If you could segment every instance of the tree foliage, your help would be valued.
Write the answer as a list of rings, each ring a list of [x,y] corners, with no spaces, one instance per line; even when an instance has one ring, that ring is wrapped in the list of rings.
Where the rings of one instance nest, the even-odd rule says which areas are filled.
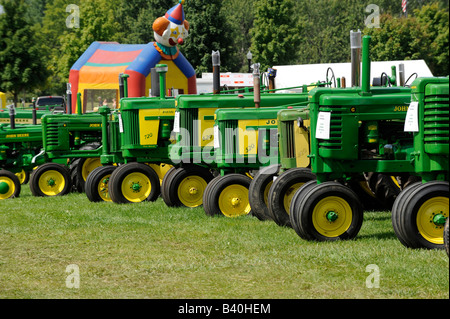
[[[186,18],[190,24],[190,35],[180,49],[199,74],[212,70],[211,52],[218,49],[221,54],[221,71],[247,72],[246,53],[251,49],[254,62],[261,62],[263,71],[272,65],[346,62],[350,60],[349,31],[362,29],[364,34],[371,34],[373,39],[372,57],[376,60],[424,59],[435,75],[448,75],[449,47],[448,0],[408,0],[408,17],[401,12],[401,0],[372,0],[368,2],[353,0],[245,0],[186,0],[184,7]],[[0,89],[17,94],[25,90],[48,94],[63,94],[71,66],[93,41],[116,41],[120,43],[143,44],[154,40],[152,26],[154,20],[176,4],[178,0],[0,0],[6,12],[0,16]],[[368,3],[378,5],[381,15],[380,28],[365,28],[365,20],[369,14],[366,10]],[[69,28],[66,23],[70,13],[66,11],[68,4],[79,5],[79,28]]]
[[[297,48],[300,38],[296,26],[293,13],[294,3],[290,0],[263,0],[255,2],[254,13],[254,25],[251,31],[252,39],[252,44],[251,49],[254,55],[254,61],[260,63],[263,71],[275,64],[287,64],[295,59],[297,55]]]
[[[419,10],[414,11],[415,15],[410,17],[394,18],[388,14],[382,15],[381,20],[381,28],[364,29],[364,33],[372,36],[372,46],[371,53],[374,60],[382,61],[397,60],[409,60],[424,59],[431,71],[435,75],[448,75],[449,47],[448,43],[449,27],[448,21],[449,17],[448,11],[444,9],[439,9],[439,5],[437,3],[430,5],[425,5]]]
[[[26,6],[24,0],[18,0],[14,1],[8,0],[1,0],[0,3],[3,7],[4,12],[0,17],[0,91],[10,91],[14,98],[14,103],[17,104],[18,96],[21,92],[38,87],[43,84],[47,75],[36,40],[35,33],[31,23],[26,20]]]

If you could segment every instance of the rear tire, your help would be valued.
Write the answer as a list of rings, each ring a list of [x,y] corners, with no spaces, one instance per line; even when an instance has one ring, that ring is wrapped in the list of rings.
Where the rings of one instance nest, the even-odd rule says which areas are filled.
[[[448,216],[444,227],[444,246],[447,254],[449,258],[450,257],[449,252],[449,219]]]

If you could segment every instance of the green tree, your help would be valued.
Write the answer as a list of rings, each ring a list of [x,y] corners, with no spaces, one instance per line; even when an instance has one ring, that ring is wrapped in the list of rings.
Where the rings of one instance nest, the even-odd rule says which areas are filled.
[[[424,34],[428,36],[430,43],[428,50],[429,50],[429,54],[425,59],[433,74],[437,76],[443,76],[448,75],[449,65],[449,11],[444,8],[441,9],[438,2],[432,4],[423,6],[420,10],[415,10],[415,15],[419,24],[420,24]]]
[[[26,19],[27,7],[24,0],[13,1],[11,0],[0,0],[0,5],[4,7],[4,12],[0,17],[0,90],[10,92],[13,96],[14,100],[14,104],[17,104],[19,94],[26,90],[30,91],[34,88],[41,86],[45,81],[47,74],[43,61],[39,46],[36,42],[36,36],[31,22]]]
[[[142,44],[148,43],[154,40],[152,25],[155,19],[165,14],[165,12],[175,5],[177,1],[171,0],[137,0],[133,1],[123,0],[115,9],[115,15],[124,36],[123,36],[121,43]]]
[[[253,26],[254,17],[253,12],[254,4],[255,0],[248,0],[244,1],[240,0],[225,0],[222,10],[223,10],[230,27],[230,29],[225,31],[229,32],[233,41],[233,46],[234,50],[232,59],[237,63],[235,68],[230,70],[234,72],[248,72],[248,62],[246,56],[251,46],[251,36],[250,31]]]
[[[292,0],[261,0],[254,3],[254,24],[251,31],[252,37],[252,43],[251,50],[254,57],[254,61],[261,64],[261,71],[264,71],[275,64],[288,64],[295,60],[298,54],[298,45],[300,39],[298,29],[294,20],[294,5]]]
[[[196,70],[198,76],[203,72],[212,72],[212,58],[211,54],[213,50],[219,50],[221,57],[221,71],[235,70],[238,63],[233,57],[235,51],[231,37],[230,26],[222,10],[222,0],[212,0],[208,1],[200,0],[188,0],[184,6],[185,15],[190,25],[189,36],[185,43],[181,49],[183,53]]]
[[[71,12],[66,12],[67,2],[63,0],[54,0],[47,5],[46,14],[43,21],[43,33],[48,35],[49,40],[47,50],[51,55],[48,66],[52,73],[51,81],[54,88],[60,92],[65,90],[65,85],[68,80],[70,69],[77,60],[94,41],[119,41],[123,36],[119,22],[116,21],[114,10],[120,5],[121,0],[81,0],[78,2],[79,6],[79,27],[73,27],[65,22],[71,22],[70,16]],[[74,4],[78,4],[75,0],[70,2]]]
[[[364,29],[364,33],[372,36],[372,41],[371,54],[373,59],[378,61],[401,60],[414,60],[421,59],[425,60],[431,71],[435,76],[444,75],[448,75],[448,63],[449,57],[448,32],[449,26],[448,22],[449,14],[445,9],[439,9],[438,4],[424,6],[419,10],[415,10],[415,15],[411,17],[395,18],[387,14],[381,16],[380,28]]]

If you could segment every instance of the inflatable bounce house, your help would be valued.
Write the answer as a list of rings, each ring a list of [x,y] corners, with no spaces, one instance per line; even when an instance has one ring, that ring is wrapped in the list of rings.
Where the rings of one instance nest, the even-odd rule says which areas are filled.
[[[151,69],[160,63],[168,64],[168,71],[166,75],[166,88],[171,89],[177,89],[179,94],[197,94],[197,87],[195,70],[179,50],[178,44],[182,44],[188,35],[189,25],[185,18],[183,7],[184,0],[180,0],[178,4],[173,7],[162,17],[157,18],[153,24],[155,41],[144,45],[128,44],[121,44],[114,42],[94,42],[90,46],[72,67],[70,71],[69,81],[72,89],[72,112],[76,112],[76,105],[77,93],[81,93],[83,112],[94,111],[96,107],[106,104],[113,108],[119,99],[119,73],[128,74],[128,97],[139,97],[148,96],[151,89]]]

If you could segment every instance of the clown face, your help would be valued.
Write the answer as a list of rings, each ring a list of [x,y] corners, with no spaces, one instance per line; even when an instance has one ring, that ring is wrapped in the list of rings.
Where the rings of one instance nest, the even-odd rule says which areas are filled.
[[[173,47],[179,44],[183,44],[184,40],[188,35],[189,24],[185,19],[182,24],[178,24],[174,23],[163,17],[156,19],[153,25],[154,35],[156,42],[168,47]]]

